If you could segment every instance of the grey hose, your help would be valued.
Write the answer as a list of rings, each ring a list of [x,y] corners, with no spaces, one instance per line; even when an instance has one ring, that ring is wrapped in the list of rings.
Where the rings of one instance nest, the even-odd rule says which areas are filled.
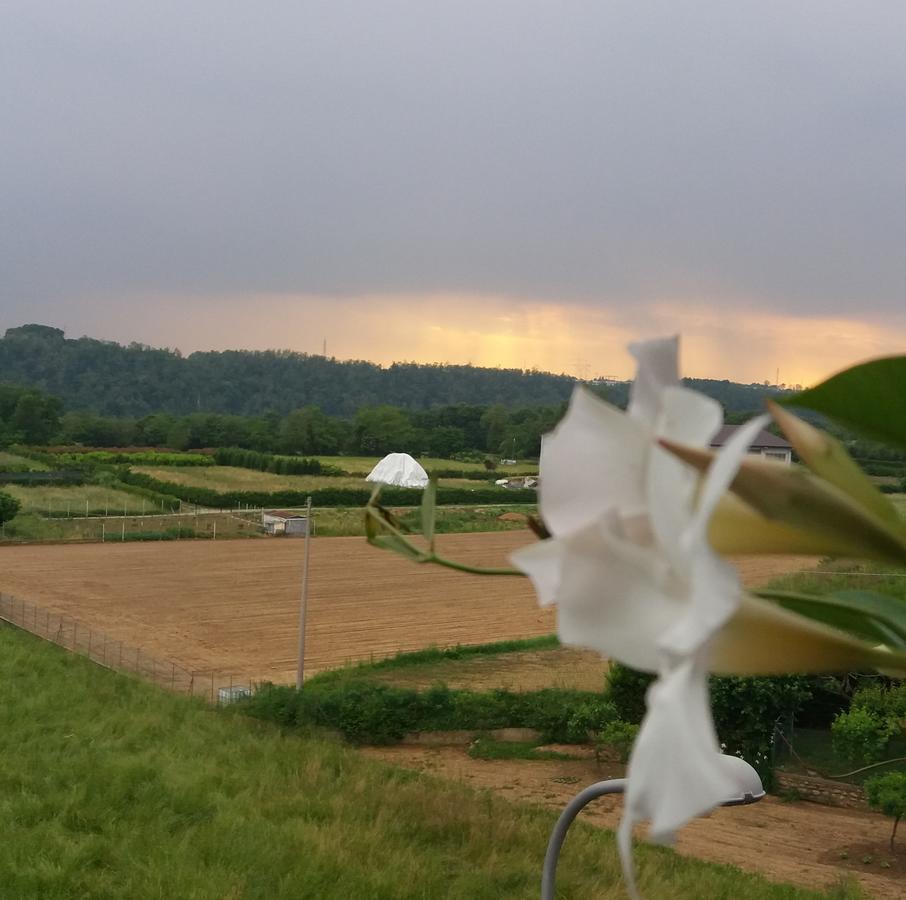
[[[551,834],[544,861],[542,877],[541,900],[555,900],[555,881],[558,858],[568,829],[580,811],[591,801],[607,794],[624,792],[626,785],[626,779],[611,779],[593,784],[583,790],[570,801],[557,821]]]

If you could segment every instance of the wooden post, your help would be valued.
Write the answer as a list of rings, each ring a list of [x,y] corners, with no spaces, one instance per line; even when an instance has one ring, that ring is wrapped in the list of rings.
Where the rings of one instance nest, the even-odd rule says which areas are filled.
[[[304,679],[304,666],[308,585],[308,579],[310,555],[311,527],[311,512],[312,500],[309,494],[306,504],[306,528],[300,604],[298,649],[298,658],[296,684],[297,689],[301,689]]]

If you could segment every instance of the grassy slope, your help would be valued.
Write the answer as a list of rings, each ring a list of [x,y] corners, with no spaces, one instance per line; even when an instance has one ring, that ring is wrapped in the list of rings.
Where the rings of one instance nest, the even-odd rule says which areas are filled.
[[[220,714],[101,669],[27,635],[2,627],[0,631],[0,679],[4,700],[0,708],[0,807],[4,836],[0,844],[0,883],[5,898],[68,898],[218,900],[225,898],[469,898],[534,897],[552,813],[505,803],[489,796],[366,761],[336,744],[285,736],[239,717]],[[797,900],[824,895],[772,884],[732,869],[685,860],[665,850],[640,851],[643,887],[650,897]],[[579,825],[572,832],[562,861],[560,883],[563,897],[611,898],[624,897],[611,835]]]

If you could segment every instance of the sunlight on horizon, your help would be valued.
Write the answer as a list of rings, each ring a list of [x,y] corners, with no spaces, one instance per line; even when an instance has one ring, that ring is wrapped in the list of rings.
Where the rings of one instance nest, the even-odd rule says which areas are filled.
[[[495,296],[440,294],[420,297],[381,295],[348,299],[270,294],[218,298],[191,305],[182,297],[156,296],[119,322],[113,320],[114,334],[94,335],[124,341],[137,340],[157,346],[178,346],[185,354],[196,350],[285,349],[320,355],[326,338],[327,356],[371,361],[385,365],[395,362],[443,363],[550,371],[585,379],[599,377],[630,378],[635,367],[626,345],[635,340],[679,333],[682,337],[681,374],[692,377],[806,385],[822,379],[846,366],[870,358],[902,352],[906,346],[906,320],[880,323],[843,318],[794,317],[756,311],[723,312],[712,304],[672,301],[634,309],[630,304],[617,310]]]

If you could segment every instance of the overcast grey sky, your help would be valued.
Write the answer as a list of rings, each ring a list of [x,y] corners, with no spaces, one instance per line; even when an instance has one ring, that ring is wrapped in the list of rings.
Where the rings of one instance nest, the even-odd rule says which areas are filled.
[[[38,321],[97,336],[193,346],[284,346],[315,351],[328,331],[339,355],[365,356],[381,323],[422,302],[452,357],[465,331],[494,331],[504,319],[555,308],[629,336],[709,321],[835,321],[864,323],[899,342],[906,334],[906,52],[906,5],[890,2],[706,2],[506,2],[459,0],[396,2],[8,2],[0,6],[0,327]],[[431,342],[404,328],[397,346],[385,335],[379,356],[410,359],[433,351]],[[249,327],[252,305],[276,318],[271,330]],[[595,350],[563,338],[562,363]],[[339,312],[345,327],[330,330]]]

